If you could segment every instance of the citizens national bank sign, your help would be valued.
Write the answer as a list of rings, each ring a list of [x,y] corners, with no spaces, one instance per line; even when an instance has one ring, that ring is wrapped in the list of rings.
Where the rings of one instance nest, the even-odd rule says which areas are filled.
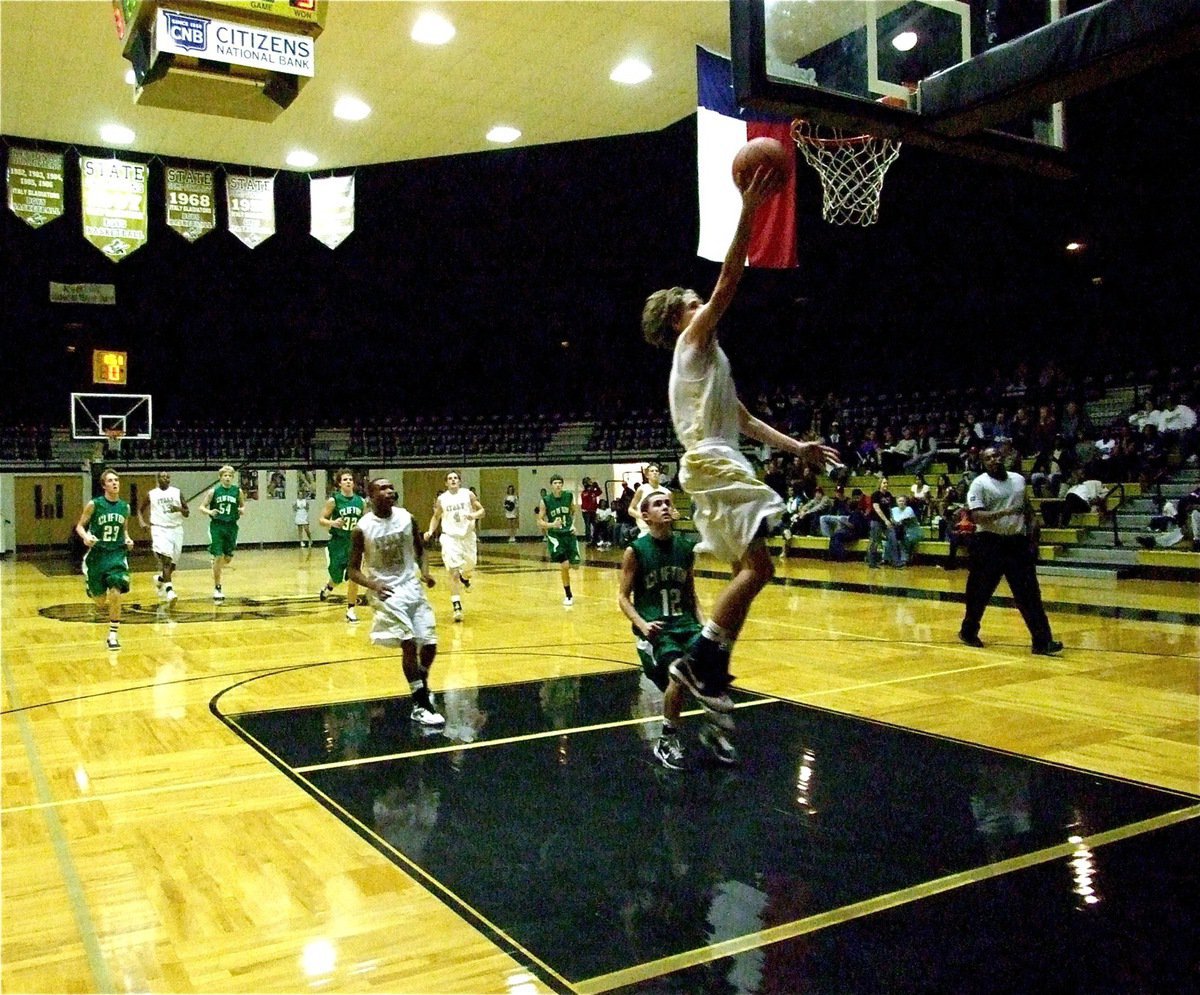
[[[315,73],[314,40],[307,36],[169,10],[159,7],[156,13],[154,48],[159,51],[301,76],[313,77]]]

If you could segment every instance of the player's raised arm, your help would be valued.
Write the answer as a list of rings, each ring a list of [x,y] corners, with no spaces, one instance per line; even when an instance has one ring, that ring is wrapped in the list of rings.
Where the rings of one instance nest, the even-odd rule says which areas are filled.
[[[695,348],[708,349],[715,342],[717,324],[732,301],[744,271],[755,214],[765,199],[777,192],[785,179],[780,171],[761,166],[755,172],[742,194],[742,206],[736,230],[724,261],[715,287],[708,301],[699,305],[683,333],[687,343]]]

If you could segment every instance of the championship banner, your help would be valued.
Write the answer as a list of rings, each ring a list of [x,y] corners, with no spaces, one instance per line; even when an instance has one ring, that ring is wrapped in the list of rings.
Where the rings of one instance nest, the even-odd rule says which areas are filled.
[[[116,305],[115,285],[86,283],[76,284],[65,284],[51,281],[49,285],[49,300],[54,303],[109,305]]]
[[[274,177],[252,177],[226,174],[227,207],[229,231],[252,250],[275,233],[275,212],[273,192]]]
[[[145,164],[109,158],[94,158],[80,156],[83,237],[116,263],[144,245],[148,237],[148,199],[147,195],[149,167]]]
[[[214,171],[167,166],[165,170],[166,220],[168,226],[190,242],[194,242],[216,227]]]
[[[355,183],[353,175],[314,179],[310,181],[311,226],[310,234],[331,249],[336,249],[346,237],[354,231],[355,217]]]
[[[36,151],[27,149],[10,148],[7,170],[8,206],[13,213],[32,227],[37,228],[61,216],[63,212],[64,168],[62,154]]]

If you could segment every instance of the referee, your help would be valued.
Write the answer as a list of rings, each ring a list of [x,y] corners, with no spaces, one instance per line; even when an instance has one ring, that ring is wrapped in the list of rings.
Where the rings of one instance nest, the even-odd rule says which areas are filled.
[[[1001,577],[1005,578],[1032,638],[1032,652],[1037,655],[1053,655],[1064,649],[1062,643],[1054,640],[1042,602],[1036,571],[1038,533],[1033,518],[1033,511],[1026,498],[1024,477],[1005,470],[998,448],[988,448],[982,455],[984,473],[974,479],[967,493],[967,508],[977,528],[969,553],[969,571],[966,589],[966,609],[959,633],[960,640],[968,646],[982,648],[984,644],[979,637],[981,619]]]

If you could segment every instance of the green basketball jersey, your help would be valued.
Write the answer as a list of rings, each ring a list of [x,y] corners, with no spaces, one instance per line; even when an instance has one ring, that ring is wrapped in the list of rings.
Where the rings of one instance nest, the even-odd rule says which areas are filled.
[[[660,540],[646,533],[630,545],[638,561],[638,575],[633,597],[634,606],[640,616],[648,622],[659,620],[669,621],[683,617],[694,618],[695,610],[687,580],[694,558],[693,544],[681,535],[673,533],[668,539]]]
[[[552,531],[574,532],[574,525],[572,511],[573,497],[572,493],[564,490],[558,498],[548,491],[543,500],[545,517],[549,524]]]
[[[334,492],[334,508],[330,519],[342,521],[343,525],[342,529],[331,529],[330,534],[330,540],[336,542],[350,544],[351,534],[365,511],[365,502],[363,498],[356,494],[346,497],[339,491]]]
[[[227,487],[218,484],[213,491],[209,507],[216,512],[212,520],[230,523],[237,523],[240,500],[240,488],[237,484]]]
[[[87,528],[99,540],[93,549],[118,551],[124,555],[127,520],[130,514],[130,506],[125,500],[110,501],[101,495],[93,499],[93,512]]]

